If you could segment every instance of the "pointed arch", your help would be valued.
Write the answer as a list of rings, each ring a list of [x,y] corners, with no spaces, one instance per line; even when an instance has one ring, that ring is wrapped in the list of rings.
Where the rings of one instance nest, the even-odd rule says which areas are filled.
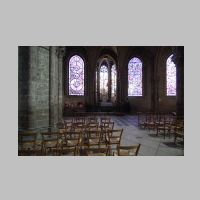
[[[84,77],[85,79],[84,72],[84,63],[83,59],[79,56],[77,55],[75,55],[71,57],[69,61],[69,95],[73,95],[82,96],[84,95]]]
[[[167,59],[166,64],[166,84],[167,96],[176,96],[176,66],[172,59],[173,55],[174,54],[170,55]]]
[[[141,96],[143,95],[142,84],[142,79],[143,73],[142,75],[143,68],[142,70],[143,66],[142,62],[139,58],[135,57],[134,57],[129,61],[128,66],[128,96]]]

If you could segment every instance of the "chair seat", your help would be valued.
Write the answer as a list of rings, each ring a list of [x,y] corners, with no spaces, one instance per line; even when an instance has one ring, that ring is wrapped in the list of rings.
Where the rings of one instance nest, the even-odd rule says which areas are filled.
[[[92,145],[93,144],[94,145],[99,143],[99,139],[97,138],[98,139],[95,138],[93,139],[89,139],[89,144]]]
[[[116,137],[118,138],[110,138],[109,141],[111,143],[118,143],[120,140],[120,138]]]
[[[59,129],[59,133],[61,133],[61,134],[65,132],[67,130],[65,129]]]
[[[67,142],[67,146],[74,146],[78,145],[79,141],[75,140],[68,140]]]
[[[59,154],[61,155],[74,156],[75,155],[76,147],[64,147],[60,150]]]
[[[106,156],[106,153],[89,153],[86,155],[91,156]]]
[[[23,144],[22,147],[24,150],[27,149],[33,150],[35,148],[35,144],[34,144],[30,142],[30,143],[27,142]]]
[[[184,137],[184,133],[176,133],[176,136],[180,137]]]
[[[57,145],[57,141],[49,141],[45,142],[45,147],[47,148],[51,148],[56,146]]]
[[[120,149],[120,155],[123,156],[134,156],[136,154],[137,150],[137,149],[128,150],[122,149]]]

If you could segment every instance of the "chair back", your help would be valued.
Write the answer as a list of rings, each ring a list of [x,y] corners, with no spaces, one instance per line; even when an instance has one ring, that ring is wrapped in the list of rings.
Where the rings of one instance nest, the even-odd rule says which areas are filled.
[[[82,141],[82,132],[72,131],[66,131],[64,134],[65,140],[64,144],[66,145],[64,146],[71,147],[75,147],[80,145]]]
[[[117,149],[117,155],[120,156],[137,156],[140,148],[141,144],[137,144],[139,145],[127,146],[118,146]]]
[[[36,138],[37,134],[36,132],[27,132],[23,133],[19,133],[18,136],[19,149],[24,150],[33,149],[31,150],[35,149],[36,142]]]
[[[107,138],[106,139],[109,145],[116,144],[116,145],[120,145],[121,141],[122,133],[123,133],[123,129],[112,129],[114,130],[109,130],[107,136],[106,136]]]
[[[108,156],[109,154],[109,147],[105,147],[107,148],[88,148],[86,151],[86,155],[89,156]]]

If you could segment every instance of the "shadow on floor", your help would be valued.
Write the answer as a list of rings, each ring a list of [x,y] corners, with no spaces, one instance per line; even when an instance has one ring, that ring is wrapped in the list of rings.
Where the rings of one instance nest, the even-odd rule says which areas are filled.
[[[183,149],[184,144],[182,143],[184,142],[176,142],[178,143],[170,142],[162,142],[163,144],[169,147],[180,148],[178,149]]]
[[[156,138],[157,137],[159,137],[155,134],[148,134],[148,136]]]

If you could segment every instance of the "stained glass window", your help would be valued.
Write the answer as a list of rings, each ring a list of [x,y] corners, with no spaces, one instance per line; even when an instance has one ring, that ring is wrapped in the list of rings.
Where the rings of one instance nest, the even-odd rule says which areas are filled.
[[[104,65],[102,65],[100,69],[100,97],[102,101],[107,101],[108,97],[108,68]]]
[[[84,95],[84,63],[83,59],[79,56],[78,55],[74,55],[69,61],[69,95],[80,95],[78,96]]]
[[[128,64],[128,96],[142,96],[142,63],[140,59],[135,57],[131,59]]]
[[[116,93],[117,79],[116,81],[117,77],[117,74],[116,67],[114,64],[111,69],[111,83],[112,81],[111,88],[111,97],[114,102],[116,99]]]
[[[176,96],[176,66],[172,60],[172,56],[174,55],[172,55],[167,59],[166,65],[167,65],[166,70],[167,78],[166,76],[167,80],[167,96]]]

